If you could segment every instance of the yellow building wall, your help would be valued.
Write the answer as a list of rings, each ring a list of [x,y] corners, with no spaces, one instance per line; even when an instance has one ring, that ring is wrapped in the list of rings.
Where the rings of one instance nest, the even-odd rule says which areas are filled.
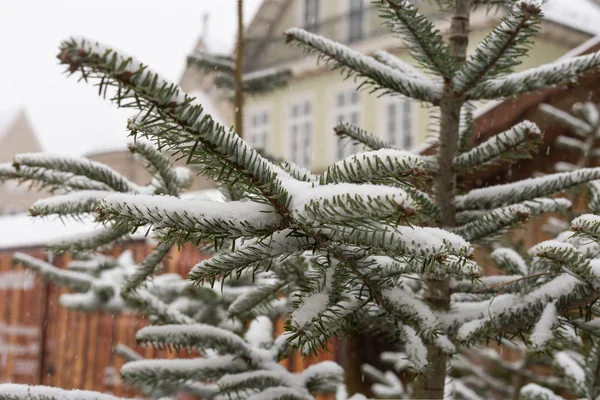
[[[286,88],[275,91],[263,96],[247,97],[245,116],[252,115],[253,110],[266,110],[269,114],[269,134],[267,150],[272,154],[281,157],[288,158],[288,106],[292,99],[306,96],[312,99],[313,111],[312,162],[310,168],[320,170],[335,161],[336,147],[336,138],[332,129],[334,125],[333,116],[333,98],[338,88],[344,85],[357,87],[360,81],[356,82],[352,79],[345,80],[339,71],[331,71],[322,67],[291,80]],[[382,100],[375,94],[369,94],[368,89],[361,92],[361,128],[378,136],[382,130],[381,109]],[[528,57],[524,58],[519,70],[525,69],[555,60],[570,49],[566,46],[561,46],[554,40],[545,40],[541,37],[532,48]],[[422,143],[430,133],[430,110],[424,105],[416,105],[413,109],[416,115],[413,119],[413,146]],[[297,25],[298,21],[297,13],[302,2],[294,1],[288,7],[273,32],[282,32],[289,27]],[[322,1],[321,18],[325,20],[339,15],[342,9],[341,2],[346,0]],[[472,31],[469,48],[471,52],[486,35],[487,31]],[[411,61],[406,50],[399,50],[398,55],[405,61]],[[302,50],[294,46],[288,46],[290,51],[301,52]],[[397,48],[402,49],[404,45],[400,39],[397,39]],[[268,50],[259,57],[269,57]],[[337,35],[332,31],[330,35]],[[326,32],[322,33],[327,37]]]

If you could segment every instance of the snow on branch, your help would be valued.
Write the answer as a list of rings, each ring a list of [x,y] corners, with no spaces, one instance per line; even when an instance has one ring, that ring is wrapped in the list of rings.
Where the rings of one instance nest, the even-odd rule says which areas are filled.
[[[188,180],[181,181],[176,169],[173,166],[168,158],[164,155],[153,145],[145,141],[139,140],[134,143],[129,144],[128,147],[132,153],[141,155],[146,161],[146,169],[158,180],[160,192],[175,196],[179,195],[180,189],[191,184],[191,178],[188,173]]]
[[[535,325],[529,339],[531,342],[533,347],[538,351],[544,350],[552,338],[552,327],[557,323],[557,310],[554,302],[549,302],[546,306],[539,320]]]
[[[158,244],[152,251],[141,263],[135,271],[135,272],[128,276],[121,289],[125,295],[126,294],[140,287],[146,280],[157,272],[161,265],[162,261],[168,254],[172,247],[170,242]]]
[[[59,195],[38,200],[30,207],[29,212],[31,216],[36,216],[63,215],[64,216],[91,213],[95,211],[100,201],[112,193],[107,191],[92,191],[85,190],[68,193],[64,195]]]
[[[121,192],[139,192],[139,187],[106,165],[83,158],[70,157],[58,155],[53,155],[45,153],[25,153],[16,155],[13,164],[17,170],[22,166],[41,168],[80,175],[104,184],[116,191]]]
[[[513,67],[522,63],[519,59],[527,54],[532,43],[531,39],[539,30],[542,17],[541,2],[537,0],[517,1],[509,13],[504,17],[499,25],[482,41],[453,78],[453,88],[455,92],[462,93],[473,87],[483,80],[493,78],[512,71]]]
[[[427,304],[418,298],[412,291],[397,287],[382,290],[382,297],[390,307],[400,315],[404,316],[403,320],[407,323],[409,321],[417,321],[415,325],[419,327],[419,335],[429,340],[440,333],[440,323],[437,317]]]
[[[86,233],[70,234],[51,242],[46,247],[56,252],[63,253],[67,252],[74,253],[84,252],[106,246],[126,237],[130,232],[130,230],[123,227],[109,226],[111,227],[102,227]]]
[[[323,361],[309,366],[300,373],[305,382],[305,385],[310,392],[315,392],[324,394],[335,393],[337,386],[344,382],[344,372],[343,368],[333,361]]]
[[[243,320],[255,318],[260,315],[264,315],[268,314],[272,307],[273,303],[283,291],[287,285],[287,282],[280,280],[269,284],[256,286],[251,288],[247,291],[236,298],[230,305],[228,309],[228,313],[230,317],[237,317]]]
[[[571,223],[571,229],[577,235],[583,236],[592,240],[596,242],[600,242],[600,216],[592,214],[584,214],[574,219]]]
[[[340,140],[347,138],[351,140],[354,143],[363,145],[373,150],[379,150],[385,148],[393,148],[391,146],[379,138],[357,126],[348,123],[340,122],[334,127],[334,131]]]
[[[539,198],[517,204],[499,208],[489,211],[463,212],[458,215],[459,220],[468,216],[469,222],[463,225],[449,229],[453,232],[458,234],[473,243],[491,243],[500,235],[505,233],[509,229],[521,223],[523,223],[532,216],[552,212],[564,212],[572,207],[572,203],[568,200],[563,198],[552,199],[546,198]]]
[[[136,339],[138,343],[142,343],[156,347],[171,346],[175,348],[182,348],[204,350],[214,349],[222,353],[232,354],[245,360],[250,361],[254,355],[252,348],[241,338],[237,335],[227,330],[204,324],[189,324],[185,325],[170,325],[150,326],[140,329],[136,334]]]
[[[568,128],[568,130],[585,139],[589,134],[593,132],[593,127],[586,122],[580,119],[575,117],[569,113],[548,104],[540,104],[538,108],[545,114],[552,119]]]
[[[298,254],[310,249],[315,245],[313,240],[295,233],[291,230],[283,230],[266,237],[260,237],[249,240],[232,251],[216,255],[209,259],[202,261],[191,269],[188,276],[192,281],[199,282],[206,280],[213,282],[217,276],[227,277],[235,271],[239,271],[263,262],[270,264],[271,261],[279,257],[288,256],[294,254]]]
[[[43,277],[63,286],[70,288],[78,292],[86,292],[92,287],[93,279],[89,275],[73,271],[65,270],[56,267],[51,264],[24,253],[17,252],[13,254],[13,262],[35,271],[42,275]]]
[[[481,83],[468,91],[467,96],[471,99],[497,99],[503,97],[512,96],[540,89],[548,88],[561,83],[565,83],[582,75],[592,70],[600,65],[600,53],[593,53],[587,55],[576,57],[529,69],[501,77],[488,80]]]
[[[244,142],[235,132],[218,124],[214,120],[195,99],[183,93],[180,88],[128,55],[121,54],[96,42],[79,38],[72,38],[61,43],[59,56],[60,62],[67,65],[70,73],[78,71],[85,75],[87,81],[98,81],[100,94],[105,93],[109,87],[118,89],[113,97],[121,107],[131,107],[140,111],[140,115],[129,123],[133,128],[159,144],[159,148],[167,147],[177,156],[185,155],[189,164],[201,166],[200,171],[208,177],[223,182],[242,182],[269,201],[281,212],[285,212],[286,193],[272,168],[272,164]]]
[[[522,387],[519,393],[520,399],[525,400],[565,400],[564,398],[556,394],[549,389],[534,383],[529,383]]]
[[[405,62],[399,58],[383,50],[379,50],[374,53],[373,57],[379,62],[397,70],[409,76],[419,79],[427,79],[423,73],[413,66]]]
[[[0,399],[5,400],[126,400],[125,398],[117,397],[110,395],[91,391],[81,390],[68,390],[46,386],[33,386],[22,384],[5,383],[0,385]]]
[[[359,183],[401,183],[408,178],[418,178],[430,173],[427,163],[419,156],[409,152],[401,150],[389,149],[379,149],[379,150],[357,153],[328,167],[321,177],[321,184],[346,182]]]
[[[103,183],[92,180],[83,176],[75,175],[68,172],[63,172],[42,168],[25,166],[21,165],[18,169],[9,163],[0,164],[0,181],[14,179],[22,183],[29,183],[31,187],[37,187],[40,189],[47,189],[51,191],[60,190],[101,190],[112,191],[110,187]]]
[[[217,202],[208,200],[188,200],[170,196],[115,194],[105,198],[98,208],[98,219],[102,221],[113,221],[118,225],[133,227],[151,225],[158,229],[174,229],[200,233],[209,237],[226,237],[231,238],[268,233],[276,229],[280,224],[280,218],[271,206],[250,201]]]
[[[434,259],[440,257],[451,255],[462,257],[470,257],[473,252],[472,246],[458,235],[438,228],[413,226],[392,226],[373,223],[359,230],[352,227],[338,226],[331,226],[327,232],[333,240],[361,247],[370,247],[399,255],[404,255],[428,259]]]
[[[208,72],[212,72],[215,71],[228,73],[233,75],[235,66],[234,61],[231,56],[210,53],[205,51],[196,51],[189,55],[187,61],[188,63]]]
[[[481,168],[499,163],[518,159],[531,158],[531,153],[537,150],[537,148],[542,141],[542,134],[539,128],[534,123],[527,121],[523,121],[506,131],[496,135],[467,152],[459,155],[454,158],[453,164],[458,167],[465,168]]]
[[[535,178],[526,179],[512,183],[470,190],[467,194],[456,197],[456,205],[459,210],[471,210],[495,208],[500,206],[513,204],[541,197],[547,196],[567,190],[581,184],[600,179],[600,168],[583,168],[572,172],[558,173]]]
[[[451,79],[455,72],[456,67],[449,50],[443,39],[441,32],[425,16],[421,15],[409,0],[383,0],[380,5],[381,17],[385,19],[386,25],[390,28],[392,32],[399,35],[409,49],[413,58],[419,62],[422,67],[445,79]]]
[[[361,84],[375,87],[375,90],[392,91],[411,98],[436,104],[439,100],[442,92],[442,85],[429,79],[415,78],[381,63],[371,57],[366,56],[341,44],[311,33],[300,28],[292,28],[285,31],[286,42],[294,41],[299,43],[309,51],[316,51],[319,56],[336,67],[345,69],[348,76],[357,75],[366,80]]]
[[[493,260],[497,265],[500,268],[508,274],[515,274],[528,275],[528,268],[526,262],[514,249],[505,247],[506,248],[499,248],[495,250],[490,254]]]
[[[317,186],[306,191],[300,198],[292,196],[292,216],[303,223],[315,226],[326,224],[352,223],[352,221],[363,223],[369,219],[383,220],[391,218],[396,219],[409,217],[417,214],[417,206],[409,195],[402,189],[386,186],[365,184],[361,185],[346,183],[321,186]]]
[[[280,88],[285,87],[290,78],[292,73],[289,69],[284,69],[271,68],[267,69],[245,74],[243,76],[243,83],[245,92],[250,95],[263,93],[269,91]]]
[[[205,358],[181,359],[157,359],[128,362],[121,368],[120,372],[124,382],[134,385],[150,385],[155,386],[163,384],[179,384],[189,380],[215,380],[227,374],[245,371],[248,366],[240,359],[230,355]]]

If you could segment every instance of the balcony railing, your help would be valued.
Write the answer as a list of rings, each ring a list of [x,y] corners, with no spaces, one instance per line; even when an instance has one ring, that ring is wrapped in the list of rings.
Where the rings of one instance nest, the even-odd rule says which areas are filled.
[[[382,21],[378,16],[378,10],[374,7],[370,6],[360,10],[355,10],[339,16],[317,22],[303,28],[332,40],[349,45],[364,40],[390,32],[388,28],[382,25]],[[246,62],[246,71],[250,72],[271,67],[305,57],[304,52],[295,46],[285,44],[283,32],[276,32],[273,36],[247,39],[245,43]]]

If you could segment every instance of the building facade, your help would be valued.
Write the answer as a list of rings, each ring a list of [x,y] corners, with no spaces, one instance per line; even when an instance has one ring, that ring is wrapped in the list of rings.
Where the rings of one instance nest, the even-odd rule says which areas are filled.
[[[274,67],[291,68],[294,76],[287,87],[264,95],[247,97],[245,105],[245,140],[258,147],[264,146],[266,151],[317,171],[359,150],[354,144],[339,141],[333,132],[333,127],[340,121],[351,122],[376,135],[398,148],[409,149],[424,142],[428,136],[435,134],[435,127],[429,124],[431,110],[423,105],[404,98],[370,93],[368,89],[357,91],[358,83],[345,77],[340,71],[330,71],[324,64],[318,65],[316,55],[307,54],[297,47],[285,44],[283,34],[286,29],[297,26],[344,44],[361,53],[371,55],[378,50],[385,50],[410,63],[410,57],[401,40],[393,36],[379,17],[377,8],[369,0],[265,0],[247,29],[245,49],[245,66],[248,73]],[[554,60],[591,37],[592,26],[574,26],[573,19],[563,22],[565,11],[589,0],[550,0],[554,5],[528,57],[524,59],[520,69],[524,69]],[[498,24],[502,14],[479,10],[472,15],[470,51]],[[432,2],[423,1],[418,4],[420,11],[431,18],[443,33],[447,31],[448,19],[437,11],[437,6]],[[594,5],[595,11],[599,13],[598,6]]]

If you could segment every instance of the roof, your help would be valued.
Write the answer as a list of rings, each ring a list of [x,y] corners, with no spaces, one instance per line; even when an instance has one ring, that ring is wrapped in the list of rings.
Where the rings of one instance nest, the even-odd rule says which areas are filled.
[[[12,124],[23,111],[20,107],[11,107],[4,109],[0,110],[0,139],[5,134]]]

